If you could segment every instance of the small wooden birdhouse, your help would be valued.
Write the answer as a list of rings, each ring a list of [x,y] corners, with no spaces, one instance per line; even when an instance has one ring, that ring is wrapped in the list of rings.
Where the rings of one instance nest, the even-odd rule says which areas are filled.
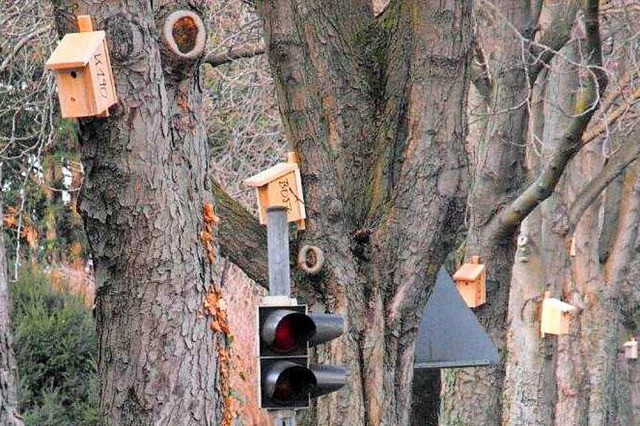
[[[288,162],[286,163],[280,163],[244,181],[245,185],[256,188],[259,208],[259,219],[261,224],[267,224],[267,216],[266,209],[270,207],[283,206],[287,207],[287,221],[298,223],[298,229],[304,229],[304,221],[306,214],[303,197],[300,172],[297,163]]]
[[[625,358],[628,359],[638,359],[638,342],[635,338],[631,338],[631,340],[624,343],[625,353]]]
[[[486,272],[485,265],[480,263],[480,258],[477,256],[472,256],[471,262],[463,264],[453,276],[457,288],[468,306],[473,308],[486,303]]]
[[[547,290],[542,304],[541,323],[541,334],[543,338],[547,334],[553,334],[557,335],[569,333],[570,315],[576,308],[572,305],[561,301],[557,299],[548,297],[550,294]]]
[[[46,63],[46,68],[54,71],[57,83],[62,117],[85,117],[105,114],[110,106],[117,102],[111,67],[107,49],[104,31],[89,31],[85,32],[66,34]]]

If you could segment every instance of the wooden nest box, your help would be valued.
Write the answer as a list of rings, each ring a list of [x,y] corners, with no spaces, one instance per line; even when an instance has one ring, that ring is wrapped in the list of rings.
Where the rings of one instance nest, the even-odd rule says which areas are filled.
[[[266,209],[272,207],[283,206],[287,208],[287,218],[288,222],[296,222],[299,229],[304,229],[304,221],[306,214],[303,197],[301,179],[299,168],[297,163],[291,162],[282,163],[276,165],[249,178],[244,181],[245,185],[256,188],[259,208],[259,220],[262,225],[267,224],[267,216]]]
[[[551,334],[560,335],[569,333],[570,318],[571,312],[576,309],[573,305],[566,303],[554,298],[549,297],[550,292],[546,291],[542,305],[541,324],[541,334],[543,338],[547,334]]]
[[[472,256],[470,263],[463,264],[453,276],[457,288],[468,306],[472,308],[486,303],[486,269],[484,264],[481,264],[479,256]]]
[[[87,31],[83,32],[66,34],[54,51],[46,63],[46,68],[52,70],[56,77],[62,117],[84,117],[101,115],[107,116],[109,107],[117,102],[111,66],[108,53],[104,31]]]
[[[624,343],[625,353],[625,358],[628,359],[638,359],[638,342],[635,338],[631,338],[631,340]]]

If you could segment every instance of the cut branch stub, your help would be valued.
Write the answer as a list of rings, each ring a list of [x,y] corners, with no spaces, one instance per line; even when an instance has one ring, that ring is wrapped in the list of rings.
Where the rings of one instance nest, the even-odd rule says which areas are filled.
[[[321,249],[315,246],[308,245],[304,245],[300,250],[298,254],[297,261],[298,266],[304,271],[308,274],[312,275],[316,275],[321,271],[324,261],[324,255]]]
[[[170,53],[181,59],[188,60],[192,60],[201,56],[204,51],[206,39],[206,30],[203,22],[200,16],[192,11],[182,10],[178,10],[169,14],[164,21],[162,35]]]

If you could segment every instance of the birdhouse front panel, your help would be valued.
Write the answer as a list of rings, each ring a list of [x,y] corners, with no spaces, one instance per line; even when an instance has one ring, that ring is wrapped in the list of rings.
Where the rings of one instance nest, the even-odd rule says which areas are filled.
[[[287,218],[288,222],[297,221],[306,217],[304,206],[302,202],[302,194],[298,187],[299,178],[299,170],[296,169],[288,173],[275,179],[259,189],[259,196],[260,210],[259,215],[261,224],[266,224],[266,211],[267,207],[279,206],[283,206],[287,208]]]
[[[453,276],[457,288],[468,306],[474,308],[486,303],[486,269],[484,264],[480,264],[478,259],[474,256],[471,263],[464,263]]]
[[[624,344],[625,350],[625,358],[628,359],[638,359],[638,343],[639,342],[634,339],[632,339]]]
[[[576,309],[574,306],[553,298],[545,298],[542,303],[541,326],[541,333],[544,337],[545,334],[553,334],[557,335],[569,333],[569,329],[571,317],[571,312]]]
[[[104,31],[92,31],[88,32],[66,34],[47,62],[46,67],[55,73],[58,89],[62,117],[84,117],[98,115],[104,112],[117,101],[111,67],[107,50]]]
[[[470,282],[463,281],[459,282],[456,282],[456,286],[461,295],[466,303],[468,307],[476,307],[486,303],[486,293],[483,287],[476,282]]]
[[[306,218],[306,213],[303,198],[300,172],[298,166],[292,163],[281,163],[247,179],[244,183],[248,186],[256,188],[259,207],[259,218],[261,224],[267,224],[267,209],[271,207],[282,206],[287,208],[287,218],[288,222],[299,221]]]
[[[69,70],[62,70],[55,73],[62,117],[66,118],[90,116],[98,113],[95,100],[93,94],[86,89],[92,87],[92,81],[91,76],[87,69],[83,67]]]

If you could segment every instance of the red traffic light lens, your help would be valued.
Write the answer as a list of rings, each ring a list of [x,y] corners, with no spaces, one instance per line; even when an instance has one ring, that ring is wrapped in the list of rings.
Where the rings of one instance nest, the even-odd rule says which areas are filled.
[[[296,349],[298,344],[296,339],[297,331],[291,316],[282,319],[278,324],[276,328],[273,344],[273,349],[283,353],[290,352]]]
[[[304,313],[286,309],[275,309],[260,319],[260,350],[261,356],[268,355],[275,356],[296,353],[300,355],[306,353],[308,340],[315,334],[316,330],[315,324],[311,318]]]

